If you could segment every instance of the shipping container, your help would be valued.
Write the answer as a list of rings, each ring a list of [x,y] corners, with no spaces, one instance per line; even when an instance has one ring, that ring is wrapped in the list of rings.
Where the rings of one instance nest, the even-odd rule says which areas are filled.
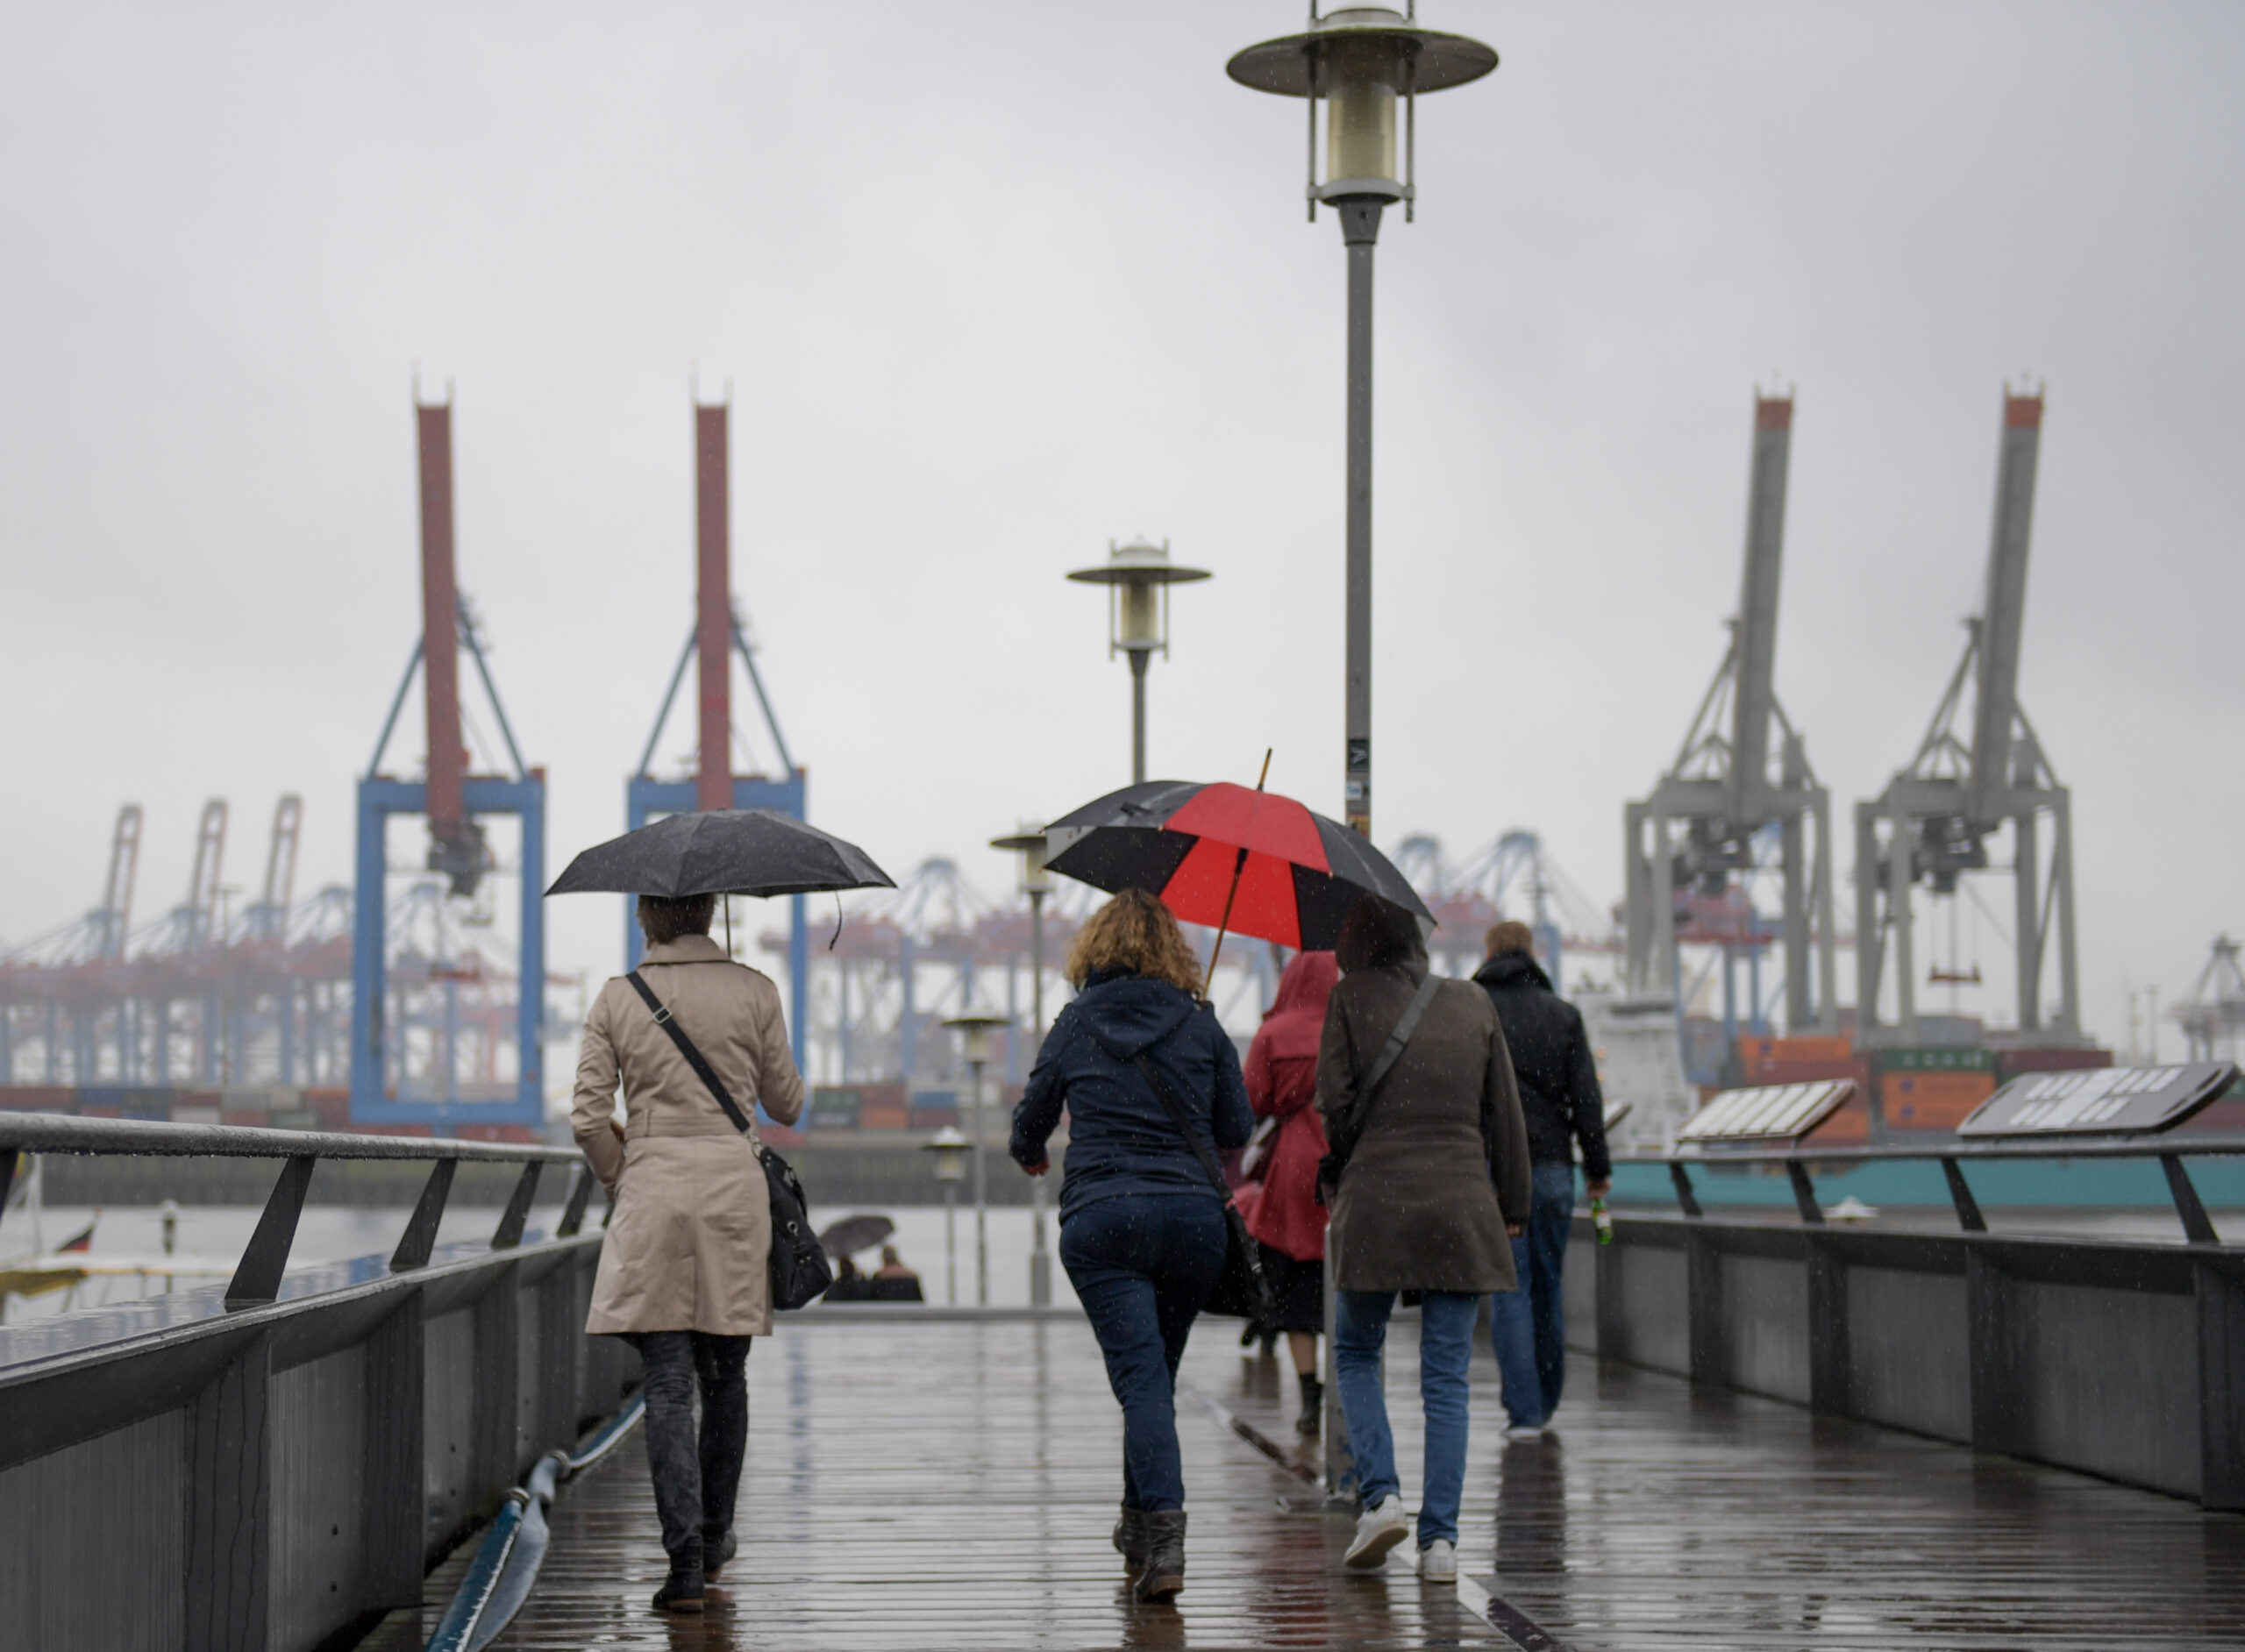
[[[224,1110],[215,1106],[186,1102],[175,1104],[171,1113],[172,1122],[182,1124],[218,1124],[224,1122]]]
[[[1871,1136],[1870,1093],[1867,1083],[1859,1082],[1855,1093],[1807,1138],[1811,1145],[1860,1145],[1869,1142]]]
[[[69,1113],[75,1110],[77,1093],[67,1086],[0,1086],[0,1109],[60,1113]]]
[[[885,1130],[903,1131],[909,1127],[909,1111],[904,1106],[880,1104],[868,1100],[861,1103],[859,1114],[859,1128],[862,1130]]]
[[[879,1081],[857,1086],[861,1107],[873,1107],[903,1108],[908,1105],[905,1085],[897,1081]]]
[[[959,1108],[955,1105],[916,1100],[909,1110],[909,1129],[916,1131],[926,1131],[959,1126],[960,1122]]]
[[[2106,1068],[2114,1064],[2113,1051],[2096,1048],[2019,1047],[1995,1050],[1997,1082],[1999,1086],[2018,1076],[2029,1073]]]
[[[273,1128],[302,1130],[317,1130],[323,1128],[317,1114],[308,1108],[274,1109],[269,1115],[269,1122]]]
[[[1812,1063],[1847,1062],[1854,1056],[1852,1039],[1844,1036],[1778,1036],[1746,1035],[1738,1041],[1740,1065],[1750,1085],[1767,1081],[1758,1076],[1770,1066]]]
[[[533,1143],[539,1139],[531,1127],[521,1124],[463,1124],[457,1128],[456,1136],[460,1140],[497,1143]]]
[[[1951,1131],[1993,1093],[1995,1086],[1993,1072],[1902,1072],[1885,1073],[1879,1080],[1879,1096],[1884,1123],[1889,1131]]]
[[[1920,1046],[1908,1048],[1877,1048],[1868,1051],[1873,1072],[1880,1076],[1900,1072],[1984,1072],[1993,1076],[1997,1052],[1987,1049],[1957,1046]]]
[[[804,1122],[809,1129],[853,1130],[859,1128],[861,1097],[858,1088],[840,1086],[818,1086],[812,1090]]]

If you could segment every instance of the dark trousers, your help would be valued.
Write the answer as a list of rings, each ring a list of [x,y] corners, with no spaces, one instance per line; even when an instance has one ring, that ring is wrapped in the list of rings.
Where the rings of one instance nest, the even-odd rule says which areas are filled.
[[[1547,1423],[1560,1401],[1564,1375],[1564,1317],[1562,1288],[1565,1250],[1572,1224],[1576,1173],[1572,1164],[1554,1162],[1534,1164],[1532,1207],[1523,1234],[1512,1241],[1518,1290],[1492,1295],[1491,1336],[1502,1381],[1502,1399],[1511,1424],[1533,1427]]]
[[[1229,1242],[1225,1217],[1213,1196],[1132,1194],[1100,1200],[1078,1210],[1061,1228],[1059,1256],[1102,1350],[1111,1385],[1124,1416],[1123,1506],[1150,1511],[1181,1509],[1185,1492],[1174,1413],[1174,1378],[1193,1321],[1223,1270]]]
[[[752,1338],[694,1332],[630,1333],[625,1339],[639,1352],[645,1370],[646,1446],[664,1546],[674,1570],[700,1575],[705,1543],[715,1544],[730,1530],[744,1460],[748,1418],[745,1364]],[[702,1406],[698,1437],[694,1413],[697,1385]]]

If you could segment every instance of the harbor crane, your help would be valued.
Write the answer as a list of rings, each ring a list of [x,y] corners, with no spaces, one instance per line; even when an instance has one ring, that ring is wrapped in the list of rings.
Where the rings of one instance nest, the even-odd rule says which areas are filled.
[[[1629,998],[1672,997],[1678,989],[1678,942],[1712,942],[1723,946],[1728,990],[1735,953],[1743,947],[1756,965],[1771,936],[1758,917],[1743,930],[1734,922],[1701,922],[1700,912],[1736,908],[1745,887],[1774,859],[1780,879],[1785,1012],[1790,1029],[1837,1031],[1830,801],[1774,691],[1774,663],[1793,400],[1756,395],[1742,590],[1728,648],[1673,763],[1645,800],[1625,805],[1625,985]]]
[[[2017,695],[2029,543],[2044,394],[2016,395],[2006,387],[1992,525],[1981,612],[1966,621],[1967,643],[1915,756],[1878,798],[1855,805],[1858,1043],[1915,1043],[1919,1038],[1912,890],[1922,879],[1935,895],[1954,896],[1965,873],[1994,870],[1988,841],[2008,823],[2012,832],[2018,1029],[2024,1042],[2064,1045],[2080,1042],[2070,793],[2058,781]],[[1894,1021],[1882,1028],[1878,1017],[1884,973],[1891,956],[1896,1004]],[[2042,986],[2055,943],[2058,1000],[2054,1019],[2046,1020]],[[2051,822],[2048,872],[2042,864],[2042,821]],[[1966,687],[1973,689],[1971,720],[1963,717]]]

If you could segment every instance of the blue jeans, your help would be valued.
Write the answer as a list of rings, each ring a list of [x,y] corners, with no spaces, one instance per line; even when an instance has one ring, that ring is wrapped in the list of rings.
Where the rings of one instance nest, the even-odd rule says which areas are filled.
[[[1492,1343],[1502,1380],[1503,1402],[1511,1424],[1526,1427],[1542,1426],[1556,1411],[1561,1397],[1564,1369],[1564,1323],[1562,1292],[1564,1260],[1574,1206],[1575,1171],[1572,1164],[1552,1162],[1534,1164],[1532,1207],[1524,1234],[1512,1241],[1518,1289],[1492,1295]]]
[[[1424,1417],[1424,1488],[1416,1538],[1422,1549],[1438,1539],[1456,1542],[1468,1442],[1468,1375],[1479,1298],[1472,1293],[1427,1292],[1422,1301],[1420,1385]],[[1356,1462],[1360,1500],[1368,1508],[1400,1492],[1382,1382],[1382,1351],[1394,1292],[1337,1290],[1332,1352],[1350,1448]]]
[[[1103,1199],[1080,1207],[1061,1226],[1059,1257],[1101,1348],[1112,1388],[1124,1417],[1123,1506],[1151,1512],[1182,1508],[1184,1491],[1174,1412],[1174,1378],[1193,1321],[1222,1271],[1229,1247],[1226,1218],[1212,1196],[1132,1194]]]

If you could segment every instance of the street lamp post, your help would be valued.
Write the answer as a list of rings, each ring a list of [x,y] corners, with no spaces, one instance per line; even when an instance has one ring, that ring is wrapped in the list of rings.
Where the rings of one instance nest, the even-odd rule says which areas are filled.
[[[1116,546],[1112,541],[1107,562],[1069,573],[1072,580],[1108,586],[1110,589],[1110,654],[1119,651],[1127,653],[1132,675],[1133,714],[1132,779],[1134,785],[1145,780],[1145,679],[1150,655],[1168,651],[1168,586],[1208,579],[1209,572],[1172,563],[1166,539],[1158,545],[1142,541]]]
[[[1353,829],[1370,835],[1372,783],[1371,712],[1372,331],[1373,253],[1384,208],[1400,200],[1408,223],[1415,215],[1415,97],[1477,80],[1497,68],[1497,53],[1479,41],[1416,27],[1415,0],[1403,14],[1386,7],[1349,7],[1319,18],[1313,0],[1309,30],[1249,47],[1233,57],[1226,68],[1233,80],[1255,89],[1306,99],[1308,118],[1308,212],[1313,222],[1321,201],[1337,209],[1348,266],[1347,327],[1344,818]],[[1316,177],[1317,104],[1322,97],[1328,107],[1325,182]],[[1399,96],[1404,105],[1402,166],[1398,178],[1396,108]]]
[[[983,1072],[991,1057],[991,1029],[1008,1024],[1005,1016],[970,1008],[942,1024],[960,1030],[970,1078],[972,1160],[975,1222],[977,1306],[987,1307],[989,1300],[987,1176],[983,1098]]]
[[[1044,946],[1043,905],[1051,888],[1051,874],[1045,866],[1046,840],[1043,828],[1023,825],[1012,836],[992,839],[991,846],[1021,854],[1020,887],[1030,902],[1032,983],[1031,1029],[1032,1062],[1044,1036]],[[1032,1248],[1030,1257],[1030,1302],[1033,1307],[1048,1306],[1051,1300],[1051,1257],[1046,1239],[1044,1178],[1031,1178]]]
[[[958,1303],[955,1210],[957,1185],[964,1177],[970,1147],[966,1138],[955,1127],[944,1126],[921,1149],[931,1154],[935,1177],[944,1186],[946,1221],[947,1301],[952,1307]]]
[[[1415,217],[1415,96],[1476,81],[1498,67],[1496,51],[1479,41],[1417,27],[1415,0],[1400,14],[1390,7],[1351,6],[1320,17],[1312,0],[1308,31],[1250,46],[1231,58],[1226,70],[1236,82],[1252,89],[1305,99],[1308,117],[1307,217],[1314,223],[1320,202],[1337,209],[1348,266],[1345,526],[1345,604],[1343,815],[1349,826],[1369,837],[1372,828],[1372,527],[1373,253],[1383,210],[1400,200],[1408,223]],[[1324,1277],[1326,1478],[1329,1498],[1339,1504],[1354,1501],[1355,1475],[1331,1360],[1335,1292],[1329,1255]],[[1325,182],[1317,176],[1317,106],[1328,105]],[[1404,103],[1402,165],[1398,178],[1396,103]]]

